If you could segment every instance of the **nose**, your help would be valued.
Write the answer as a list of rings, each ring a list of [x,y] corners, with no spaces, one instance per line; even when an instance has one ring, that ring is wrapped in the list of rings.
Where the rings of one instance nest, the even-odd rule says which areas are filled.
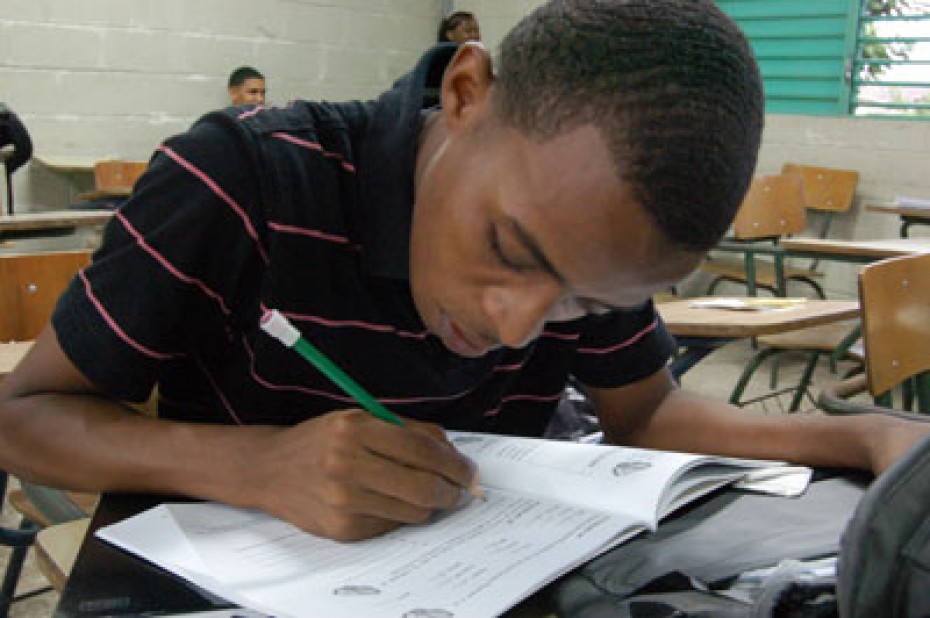
[[[494,324],[499,343],[505,346],[519,348],[538,336],[552,307],[562,296],[561,286],[554,283],[546,283],[522,287],[508,287],[500,286],[490,287],[485,290],[484,297],[485,312]]]

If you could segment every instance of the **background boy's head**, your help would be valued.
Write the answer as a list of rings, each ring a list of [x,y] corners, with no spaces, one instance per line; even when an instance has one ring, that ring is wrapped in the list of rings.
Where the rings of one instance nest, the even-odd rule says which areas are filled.
[[[257,70],[247,65],[234,70],[230,75],[228,81],[228,91],[231,105],[245,105],[250,104],[261,105],[265,103],[266,86],[264,76]]]
[[[503,40],[496,62],[495,106],[502,121],[542,140],[590,122],[599,129],[610,148],[618,176],[633,187],[637,200],[673,245],[698,252],[711,248],[726,230],[747,189],[755,167],[764,117],[761,79],[752,52],[738,27],[709,0],[566,0],[547,3],[522,20]]]
[[[437,42],[449,42],[462,43],[468,41],[480,41],[480,31],[477,19],[472,12],[458,11],[451,14],[441,22],[437,36]]]

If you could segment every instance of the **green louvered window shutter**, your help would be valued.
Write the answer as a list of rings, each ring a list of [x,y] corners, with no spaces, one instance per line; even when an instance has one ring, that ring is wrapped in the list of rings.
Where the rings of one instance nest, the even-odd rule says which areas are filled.
[[[717,0],[719,6],[739,24],[748,37],[757,57],[764,82],[767,113],[828,115],[845,115],[849,113],[850,87],[858,26],[858,0]]]

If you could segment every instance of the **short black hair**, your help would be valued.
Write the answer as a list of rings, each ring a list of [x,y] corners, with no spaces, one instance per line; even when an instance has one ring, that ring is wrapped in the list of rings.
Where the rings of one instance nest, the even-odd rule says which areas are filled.
[[[538,139],[546,139],[586,124],[593,124],[601,133],[610,149],[619,178],[632,187],[634,196],[672,246],[699,252],[713,247],[728,228],[754,173],[764,120],[764,101],[761,79],[752,51],[737,25],[710,0],[552,0],[523,19],[502,41],[496,60],[495,111],[504,123]]]
[[[240,86],[248,79],[265,79],[264,75],[253,67],[247,66],[243,66],[234,70],[230,75],[228,81],[228,88]]]
[[[438,29],[437,38],[437,43],[452,42],[447,35],[447,31],[455,29],[460,23],[470,19],[476,20],[475,14],[465,11],[456,11],[441,21]]]

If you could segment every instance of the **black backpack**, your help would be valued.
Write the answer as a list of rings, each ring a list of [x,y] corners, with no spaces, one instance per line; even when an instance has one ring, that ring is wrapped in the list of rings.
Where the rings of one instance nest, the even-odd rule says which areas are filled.
[[[873,618],[877,616],[930,617],[930,435],[928,435],[873,483],[860,502],[842,538],[837,575],[837,592],[840,616],[844,618]]]

